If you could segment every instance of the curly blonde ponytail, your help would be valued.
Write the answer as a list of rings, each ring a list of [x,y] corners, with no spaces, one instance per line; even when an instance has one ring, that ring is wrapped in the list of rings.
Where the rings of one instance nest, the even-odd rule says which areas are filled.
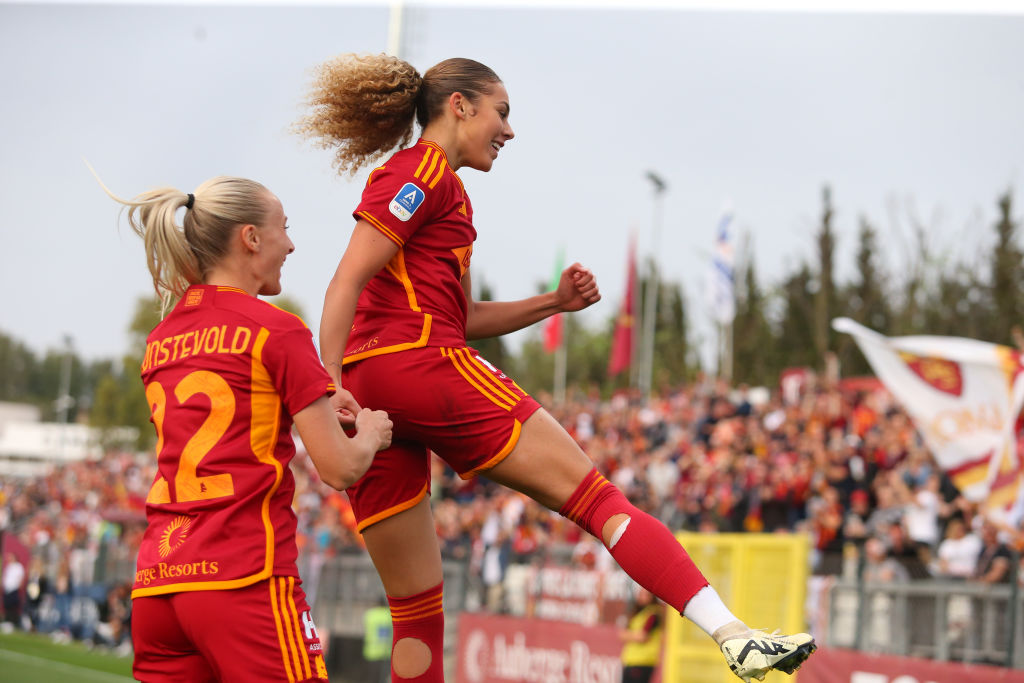
[[[336,149],[333,164],[340,174],[354,174],[358,169],[397,147],[406,147],[412,139],[414,119],[423,128],[442,112],[448,97],[454,92],[460,92],[472,101],[500,80],[493,70],[478,62],[461,58],[448,59],[432,67],[421,77],[414,67],[399,58],[385,54],[371,55],[343,54],[318,66],[305,103],[313,110],[295,125],[295,132],[315,142],[320,149]]]
[[[417,100],[422,81],[419,73],[409,64],[395,57],[383,54],[368,56],[345,54],[324,63],[317,68],[307,99],[312,112],[297,123],[296,132],[312,140],[322,149],[337,148],[333,163],[338,172],[352,174],[359,168],[394,148],[407,146],[411,139]]]

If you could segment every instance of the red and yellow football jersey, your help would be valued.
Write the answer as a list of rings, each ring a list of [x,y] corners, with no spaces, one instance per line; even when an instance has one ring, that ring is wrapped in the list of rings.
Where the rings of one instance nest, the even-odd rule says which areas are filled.
[[[344,359],[345,364],[378,354],[426,346],[461,346],[465,344],[466,302],[461,280],[469,265],[476,233],[472,223],[472,207],[460,178],[449,166],[444,151],[434,143],[420,139],[414,146],[398,152],[370,174],[359,205],[353,214],[356,219],[364,219],[399,246],[399,251],[387,266],[370,280],[360,296]]]
[[[296,519],[291,507],[295,483],[288,466],[295,453],[291,416],[335,388],[317,356],[310,332],[301,319],[234,288],[198,285],[190,287],[174,309],[149,335],[141,373],[157,434],[158,473],[146,500],[148,526],[141,545],[132,597],[187,591],[238,588],[274,576],[296,576]]]

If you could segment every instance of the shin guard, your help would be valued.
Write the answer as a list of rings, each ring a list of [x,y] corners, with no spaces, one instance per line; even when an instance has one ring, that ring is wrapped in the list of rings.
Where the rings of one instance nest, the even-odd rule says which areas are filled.
[[[615,514],[627,514],[630,519],[628,527],[610,550],[612,556],[624,571],[635,581],[681,613],[690,599],[708,582],[678,541],[661,522],[632,505],[619,490],[594,469],[586,477],[559,512],[589,532],[603,542],[602,532],[604,523]]]
[[[414,681],[418,683],[444,683],[443,664],[443,650],[444,618],[442,602],[443,592],[443,583],[425,591],[409,597],[399,598],[387,597],[392,617],[393,639],[393,651],[396,644],[405,637],[422,641],[430,650],[430,664],[422,674],[411,678],[400,677],[396,674],[392,657],[392,681]]]

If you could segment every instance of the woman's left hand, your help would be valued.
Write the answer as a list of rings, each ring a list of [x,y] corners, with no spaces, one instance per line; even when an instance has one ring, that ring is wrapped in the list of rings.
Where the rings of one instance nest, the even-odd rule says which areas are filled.
[[[578,311],[599,301],[601,297],[596,279],[592,272],[578,263],[573,263],[562,272],[556,292],[560,310],[565,312]]]

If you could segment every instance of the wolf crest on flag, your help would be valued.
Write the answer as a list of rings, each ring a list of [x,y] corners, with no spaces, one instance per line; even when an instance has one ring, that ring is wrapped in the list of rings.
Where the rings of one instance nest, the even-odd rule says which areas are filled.
[[[1015,424],[1024,402],[1024,378],[1020,352],[1005,346],[958,337],[924,336],[887,337],[846,318],[838,318],[832,321],[833,329],[852,335],[880,380],[906,410],[937,462],[965,497],[992,511],[1008,508],[1016,501],[1024,471],[1017,448]]]

